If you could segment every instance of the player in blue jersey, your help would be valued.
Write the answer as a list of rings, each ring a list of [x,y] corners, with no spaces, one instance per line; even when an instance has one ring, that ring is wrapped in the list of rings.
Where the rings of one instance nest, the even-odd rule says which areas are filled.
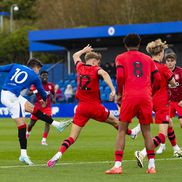
[[[41,81],[38,75],[39,71],[43,65],[38,59],[34,58],[32,58],[27,62],[27,66],[22,65],[18,64],[11,64],[3,66],[0,66],[0,72],[6,72],[8,73],[5,79],[4,84],[2,87],[1,96],[1,101],[8,109],[11,115],[12,119],[14,119],[17,125],[18,129],[18,136],[21,150],[21,154],[19,158],[20,161],[25,163],[29,165],[33,164],[29,158],[27,154],[26,124],[25,117],[25,111],[29,112],[30,113],[49,124],[55,126],[59,131],[63,131],[70,123],[70,121],[62,122],[55,121],[49,116],[43,113],[31,104],[28,100],[21,96],[20,92],[24,89],[29,88],[32,84],[35,85],[42,98],[42,107],[46,107],[46,102],[47,94],[43,88]]]

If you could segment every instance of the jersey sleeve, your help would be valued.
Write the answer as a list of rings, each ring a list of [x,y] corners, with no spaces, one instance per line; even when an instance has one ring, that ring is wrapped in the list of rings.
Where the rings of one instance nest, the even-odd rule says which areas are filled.
[[[115,64],[116,62],[116,77],[117,85],[118,93],[121,94],[122,94],[124,79],[124,67],[122,63],[119,58],[120,57],[116,57]]]
[[[55,85],[51,83],[51,94],[54,95],[55,95]]]
[[[156,73],[158,76],[160,74],[157,74],[159,72],[157,67],[153,61],[151,59],[151,80],[153,84],[155,77]]]
[[[78,71],[80,67],[84,65],[84,63],[80,61],[77,61],[75,67],[76,65],[76,71]]]
[[[174,75],[174,73],[170,70],[169,69],[165,64],[163,67],[163,71],[164,75],[168,81],[170,81]]]
[[[14,65],[15,64],[7,64],[9,65],[1,66],[0,67],[0,72],[9,72]]]
[[[40,78],[37,76],[33,84],[34,84],[38,91],[43,100],[46,101],[47,97],[47,94],[44,89],[41,82]]]

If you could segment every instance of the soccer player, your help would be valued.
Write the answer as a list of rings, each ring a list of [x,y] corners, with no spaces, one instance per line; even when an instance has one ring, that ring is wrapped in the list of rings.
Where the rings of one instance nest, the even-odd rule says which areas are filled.
[[[122,161],[124,152],[125,142],[125,137],[128,126],[134,116],[136,116],[139,120],[147,151],[148,161],[148,166],[147,173],[156,173],[155,168],[155,163],[154,159],[155,157],[153,143],[152,138],[150,132],[150,124],[153,122],[152,117],[152,83],[157,90],[158,86],[158,81],[160,80],[160,76],[156,67],[154,63],[150,57],[145,54],[138,51],[140,44],[141,40],[139,35],[135,34],[128,34],[124,39],[124,44],[128,52],[121,54],[116,57],[116,66],[117,70],[116,75],[118,91],[119,97],[122,93],[122,98],[120,114],[119,118],[120,120],[117,138],[116,139],[115,162],[114,166],[110,169],[105,172],[107,174],[122,174]]]
[[[154,89],[153,98],[153,109],[155,113],[155,122],[159,127],[159,131],[158,135],[153,138],[153,142],[155,148],[161,144],[159,143],[165,143],[165,139],[166,139],[169,122],[169,105],[168,90],[167,88],[169,83],[172,87],[176,86],[176,84],[173,73],[168,69],[166,65],[162,63],[164,54],[164,49],[167,47],[166,42],[162,42],[160,38],[156,40],[149,43],[148,44],[146,48],[147,52],[151,54],[152,58],[156,65],[158,69],[161,76],[160,87],[160,89],[156,91]],[[147,154],[146,148],[145,148],[141,151],[137,151],[135,152],[135,156],[137,160],[137,163],[139,167],[143,167],[143,160]]]
[[[176,66],[176,55],[173,50],[168,50],[171,52],[164,51],[166,52],[164,58],[164,60],[168,68],[174,73],[174,77],[177,83],[179,83],[179,85],[177,87],[173,88],[174,87],[169,87],[170,97],[170,117],[168,129],[168,138],[173,148],[174,154],[174,156],[178,157],[182,157],[182,151],[178,145],[177,145],[175,133],[173,127],[173,123],[171,118],[175,117],[177,110],[178,115],[178,118],[180,122],[181,128],[182,128],[182,87],[182,68]],[[166,149],[165,142],[163,143],[161,143],[159,148],[156,152],[157,154],[161,154]]]
[[[53,167],[56,163],[62,156],[67,149],[76,141],[82,129],[88,121],[91,118],[98,121],[103,122],[110,124],[116,128],[118,127],[119,122],[117,118],[115,118],[113,114],[101,104],[100,96],[99,83],[99,76],[103,77],[104,80],[111,90],[110,96],[110,100],[113,100],[115,96],[115,89],[110,78],[109,74],[98,66],[100,62],[101,58],[101,54],[92,51],[92,47],[88,45],[81,50],[73,54],[73,59],[76,66],[77,78],[77,83],[78,87],[77,88],[76,97],[79,102],[74,115],[73,122],[70,134],[68,138],[64,140],[58,151],[47,163],[48,167]],[[79,58],[85,53],[85,60],[83,61]]]
[[[55,104],[55,91],[54,84],[50,82],[48,82],[48,72],[44,70],[40,72],[40,76],[42,83],[44,89],[48,94],[46,101],[46,107],[42,107],[42,99],[35,86],[33,85],[32,85],[28,94],[29,95],[36,94],[36,98],[35,107],[44,113],[51,117],[52,116],[51,99]],[[28,125],[26,136],[28,138],[30,135],[32,129],[38,119],[37,117],[32,114],[31,117],[31,119]],[[47,123],[45,123],[45,129],[44,127],[43,137],[41,143],[42,145],[46,146],[48,145],[46,141],[50,129],[50,125]],[[52,99],[51,97],[52,95]]]
[[[42,98],[42,104],[44,108],[46,105],[46,101],[47,95],[42,86],[38,73],[41,68],[43,64],[38,59],[34,58],[32,58],[27,62],[27,66],[22,65],[18,64],[11,64],[3,66],[0,66],[0,72],[6,72],[8,73],[5,79],[4,84],[2,87],[1,96],[1,100],[2,104],[6,106],[8,109],[11,115],[12,119],[14,119],[16,123],[18,130],[18,136],[21,150],[21,154],[19,158],[20,161],[25,163],[29,165],[33,164],[29,158],[27,154],[27,147],[26,130],[25,111],[26,111],[33,114],[33,115],[51,125],[55,126],[59,131],[62,131],[71,123],[67,122],[62,122],[54,121],[52,118],[45,114],[35,107],[28,101],[23,97],[19,94],[23,89],[28,88],[33,84],[35,85]]]

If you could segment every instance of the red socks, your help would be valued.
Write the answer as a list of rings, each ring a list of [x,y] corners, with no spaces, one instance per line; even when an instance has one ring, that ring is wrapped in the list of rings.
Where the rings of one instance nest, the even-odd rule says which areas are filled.
[[[74,139],[71,137],[70,137],[65,140],[63,142],[60,148],[59,147],[59,151],[63,154],[74,142]]]

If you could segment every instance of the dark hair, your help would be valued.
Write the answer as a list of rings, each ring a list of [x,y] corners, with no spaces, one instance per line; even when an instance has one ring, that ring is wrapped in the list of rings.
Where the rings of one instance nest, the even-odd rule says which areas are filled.
[[[40,75],[44,73],[47,73],[48,75],[48,71],[44,70],[43,69],[40,73]]]
[[[136,46],[140,45],[141,39],[139,35],[137,34],[133,34],[135,33],[131,34],[128,34],[125,38],[124,36],[123,43],[124,43],[126,47],[138,47]]]
[[[33,57],[34,58],[30,58],[27,62],[27,66],[30,67],[37,67],[35,66],[42,67],[43,65],[43,63],[39,60],[38,59]]]

